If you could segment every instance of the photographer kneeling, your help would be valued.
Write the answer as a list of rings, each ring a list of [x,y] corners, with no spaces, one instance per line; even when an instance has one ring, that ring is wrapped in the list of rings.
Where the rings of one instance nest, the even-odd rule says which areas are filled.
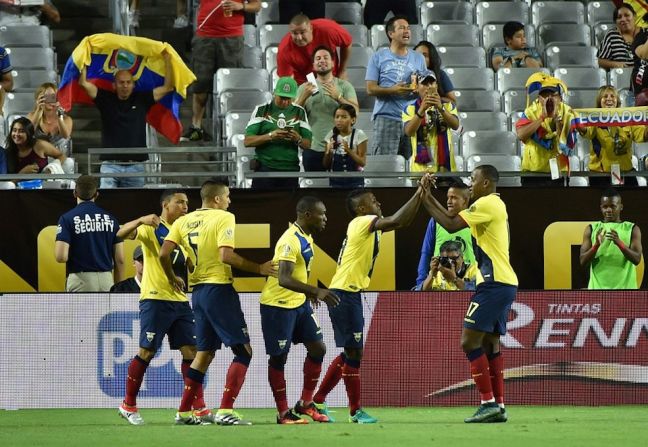
[[[432,258],[430,264],[430,270],[427,277],[422,284],[421,290],[426,291],[443,290],[447,291],[452,290],[475,290],[475,285],[477,272],[477,268],[476,264],[468,264],[464,263],[462,247],[461,243],[457,241],[445,241],[440,248],[440,256]]]

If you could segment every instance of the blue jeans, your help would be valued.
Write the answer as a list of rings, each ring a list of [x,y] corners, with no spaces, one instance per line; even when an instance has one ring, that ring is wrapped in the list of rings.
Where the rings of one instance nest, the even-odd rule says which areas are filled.
[[[119,178],[101,177],[100,188],[115,188],[119,187],[132,188],[140,188],[144,186],[145,182],[145,177],[121,177]],[[145,167],[144,163],[120,164],[116,164],[111,161],[105,161],[101,163],[100,171],[102,174],[123,173],[127,173],[140,174],[144,173]]]

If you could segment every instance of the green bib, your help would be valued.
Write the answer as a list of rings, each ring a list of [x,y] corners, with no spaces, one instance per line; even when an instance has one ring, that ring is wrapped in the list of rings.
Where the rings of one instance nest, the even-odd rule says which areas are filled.
[[[450,234],[447,230],[437,223],[435,230],[435,237],[434,256],[439,256],[440,252],[440,248],[443,243],[447,241],[457,241],[461,243],[463,250],[464,263],[469,264],[475,264],[475,258],[473,250],[472,236],[469,228],[465,228],[459,231]]]
[[[615,244],[609,240],[605,239],[597,251],[590,267],[590,276],[588,285],[588,289],[637,289],[636,266],[629,261]],[[628,222],[599,222],[592,223],[592,232],[591,236],[592,244],[596,244],[596,236],[599,229],[603,227],[603,231],[615,230],[619,236],[620,240],[627,246],[630,246],[632,233],[635,224]]]

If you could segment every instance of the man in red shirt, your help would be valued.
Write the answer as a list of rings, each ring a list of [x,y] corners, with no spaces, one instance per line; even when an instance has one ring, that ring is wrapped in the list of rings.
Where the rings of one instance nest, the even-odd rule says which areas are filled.
[[[191,87],[193,95],[192,112],[192,123],[180,141],[198,141],[209,140],[209,136],[202,130],[202,120],[204,116],[207,97],[212,91],[213,77],[218,68],[238,68],[242,66],[244,38],[243,26],[245,13],[257,13],[261,8],[261,0],[202,0],[198,6],[196,32],[192,42],[192,68],[197,79]]]
[[[289,33],[283,38],[278,47],[277,66],[277,73],[279,77],[292,76],[300,85],[306,81],[306,74],[312,71],[312,63],[313,51],[320,46],[325,46],[333,50],[334,58],[334,64],[333,75],[339,78],[346,79],[346,68],[351,52],[352,38],[349,32],[340,25],[330,19],[318,19],[310,20],[305,14],[298,14],[289,22]],[[340,54],[339,61],[336,50],[339,46]]]

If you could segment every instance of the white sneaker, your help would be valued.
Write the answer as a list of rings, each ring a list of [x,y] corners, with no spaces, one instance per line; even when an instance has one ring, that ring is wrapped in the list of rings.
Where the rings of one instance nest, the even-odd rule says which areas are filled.
[[[185,15],[181,15],[176,18],[173,25],[174,28],[185,28],[189,26],[189,20],[187,16]]]
[[[198,410],[194,410],[193,414],[196,417],[200,420],[203,425],[207,425],[214,424],[217,422],[216,417],[211,411],[211,410],[207,408],[205,408]]]
[[[118,409],[119,415],[128,421],[131,425],[143,425],[144,421],[136,407],[128,409],[124,407],[123,403]]]
[[[189,414],[185,416],[178,412],[175,417],[174,421],[176,425],[201,425],[201,420],[197,417],[192,414]]]
[[[140,11],[138,10],[131,10],[129,7],[128,12],[128,26],[132,28],[138,28],[139,26]]]
[[[215,418],[218,425],[252,425],[252,422],[247,420],[243,420],[240,414],[233,410],[218,410]]]

